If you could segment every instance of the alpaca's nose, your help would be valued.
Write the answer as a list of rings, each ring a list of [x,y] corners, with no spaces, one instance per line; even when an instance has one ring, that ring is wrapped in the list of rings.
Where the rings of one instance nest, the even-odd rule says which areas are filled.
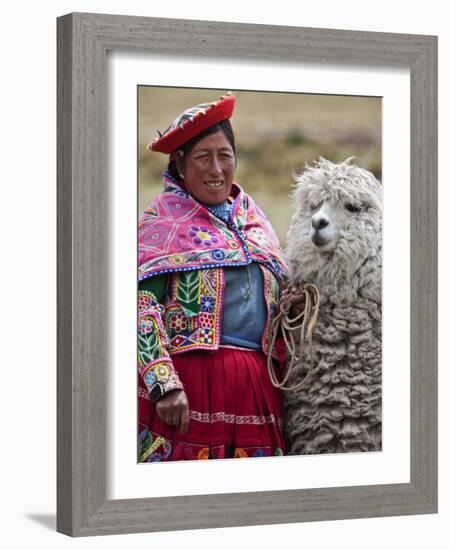
[[[329,225],[329,221],[324,217],[320,216],[322,217],[313,217],[312,220],[312,224],[313,228],[317,230],[322,229],[328,225]]]

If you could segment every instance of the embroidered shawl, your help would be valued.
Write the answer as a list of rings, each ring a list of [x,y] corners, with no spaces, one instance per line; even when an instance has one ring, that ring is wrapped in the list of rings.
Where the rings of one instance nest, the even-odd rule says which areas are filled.
[[[263,263],[279,278],[287,269],[277,237],[267,217],[250,196],[245,193],[237,183],[233,183],[231,195],[234,199],[232,211],[227,223],[190,195],[165,171],[163,176],[164,190],[143,212],[139,221],[138,244],[138,270],[139,280],[162,273],[221,267],[246,265],[253,261]]]

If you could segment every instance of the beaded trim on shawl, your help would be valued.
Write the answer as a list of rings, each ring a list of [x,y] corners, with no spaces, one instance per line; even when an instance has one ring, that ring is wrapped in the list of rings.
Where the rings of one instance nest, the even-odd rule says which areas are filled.
[[[166,171],[163,176],[164,190],[145,210],[139,219],[139,280],[162,273],[221,267],[246,265],[253,261],[259,262],[265,265],[278,277],[287,270],[277,237],[267,217],[250,196],[245,193],[237,183],[233,183],[232,194],[234,198],[233,208],[228,223],[192,197]]]

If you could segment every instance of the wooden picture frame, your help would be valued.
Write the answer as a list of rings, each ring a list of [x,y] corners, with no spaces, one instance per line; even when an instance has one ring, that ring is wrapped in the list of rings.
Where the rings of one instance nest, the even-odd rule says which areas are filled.
[[[428,36],[121,16],[75,13],[58,18],[58,430],[57,531],[73,536],[176,530],[432,513],[437,512],[437,37]],[[107,231],[106,130],[106,51],[124,50],[154,54],[188,55],[196,57],[245,58],[250,59],[407,67],[410,71],[411,136],[411,266],[411,341],[410,483],[134,499],[106,500],[106,414],[105,391],[107,364],[107,273],[108,235]]]

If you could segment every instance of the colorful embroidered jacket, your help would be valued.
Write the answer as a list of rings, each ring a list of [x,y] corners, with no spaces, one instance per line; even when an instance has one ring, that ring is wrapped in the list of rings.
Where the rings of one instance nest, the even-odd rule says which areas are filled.
[[[224,296],[224,268],[258,262],[264,275],[264,293],[268,316],[262,340],[262,349],[266,354],[270,337],[270,320],[274,315],[279,296],[279,282],[286,269],[281,253],[278,240],[266,216],[254,202],[237,184],[233,185],[233,210],[228,223],[218,217],[182,189],[166,172],[164,178],[165,190],[142,215],[139,224],[139,276],[138,355],[139,371],[147,386],[152,399],[157,400],[170,390],[183,387],[173,366],[171,355],[197,349],[216,350],[220,343],[220,326]]]

